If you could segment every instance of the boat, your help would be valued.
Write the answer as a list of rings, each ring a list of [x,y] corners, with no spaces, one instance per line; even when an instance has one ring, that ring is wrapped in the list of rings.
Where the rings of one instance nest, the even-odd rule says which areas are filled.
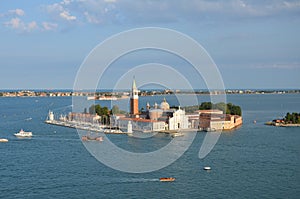
[[[171,177],[167,177],[169,178],[160,178],[159,180],[162,182],[171,182],[175,181],[175,178]]]
[[[207,166],[203,167],[204,170],[211,170],[211,167]]]
[[[107,134],[122,134],[123,132],[119,129],[104,129],[104,133]]]
[[[6,139],[2,138],[1,140],[0,138],[0,142],[8,142],[8,139]]]
[[[17,137],[32,137],[32,132],[26,132],[22,129],[18,132],[20,133],[17,133],[13,134]]]
[[[185,135],[182,133],[177,132],[179,133],[174,133],[171,135],[173,138],[177,137],[181,137]]]
[[[83,136],[81,137],[82,141],[97,141],[102,142],[103,141],[103,137],[102,136],[98,137]]]

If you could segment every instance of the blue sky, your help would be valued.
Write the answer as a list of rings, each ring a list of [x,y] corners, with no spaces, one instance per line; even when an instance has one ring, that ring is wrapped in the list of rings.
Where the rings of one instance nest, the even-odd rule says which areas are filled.
[[[28,0],[24,1],[14,0],[1,0],[0,17],[0,89],[35,88],[72,88],[78,69],[85,58],[94,47],[107,38],[122,31],[137,28],[152,26],[174,29],[192,37],[206,49],[219,68],[226,88],[300,88],[300,1],[263,0],[259,1],[225,0],[105,0],[65,0],[57,1],[53,0],[45,1]],[[128,59],[124,65],[126,71],[126,65],[135,64]],[[139,59],[139,63],[144,61]]]

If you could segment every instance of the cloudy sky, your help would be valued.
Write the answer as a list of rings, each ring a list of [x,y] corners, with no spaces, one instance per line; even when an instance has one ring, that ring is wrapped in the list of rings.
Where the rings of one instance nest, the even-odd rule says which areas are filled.
[[[72,88],[78,71],[84,59],[94,47],[112,35],[134,28],[151,27],[159,27],[173,29],[189,36],[202,45],[210,55],[218,67],[223,78],[226,88],[300,88],[300,0],[285,1],[277,0],[155,0],[54,0],[43,1],[29,0],[24,1],[14,0],[1,0],[0,11],[0,89],[33,88]],[[136,56],[135,61],[128,59],[122,64],[126,72],[128,65],[152,61],[142,56]],[[187,67],[183,64],[176,67]],[[107,75],[114,76],[113,72]],[[134,62],[139,58],[139,62]]]

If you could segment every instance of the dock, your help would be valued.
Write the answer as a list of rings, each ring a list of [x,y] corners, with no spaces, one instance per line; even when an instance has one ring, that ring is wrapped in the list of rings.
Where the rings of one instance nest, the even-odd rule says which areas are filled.
[[[106,134],[127,134],[119,131],[114,131],[109,129],[110,127],[106,125],[102,125],[91,123],[83,122],[69,121],[51,120],[46,120],[45,123],[47,124],[59,126],[70,128],[78,129],[95,132],[102,132]]]

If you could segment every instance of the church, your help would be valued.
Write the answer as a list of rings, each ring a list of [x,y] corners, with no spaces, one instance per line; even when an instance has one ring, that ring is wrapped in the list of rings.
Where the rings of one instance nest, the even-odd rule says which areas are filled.
[[[132,87],[130,95],[130,114],[125,117],[121,117],[117,119],[117,125],[122,129],[127,129],[129,123],[131,123],[133,130],[145,132],[152,132],[168,130],[173,130],[188,129],[189,125],[188,116],[186,116],[185,111],[179,107],[178,109],[171,109],[168,103],[165,98],[163,100],[159,106],[156,102],[152,107],[148,102],[146,107],[146,111],[139,112],[139,99],[138,92],[139,92],[137,88],[135,79],[133,79]]]

